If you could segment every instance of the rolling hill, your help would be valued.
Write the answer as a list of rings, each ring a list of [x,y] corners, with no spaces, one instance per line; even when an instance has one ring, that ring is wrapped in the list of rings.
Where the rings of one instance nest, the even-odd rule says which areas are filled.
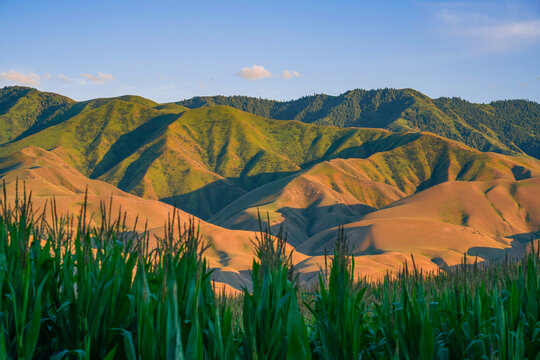
[[[410,261],[410,255],[414,255],[415,263],[425,270],[432,271],[440,267],[459,265],[463,260],[463,254],[469,255],[469,261],[488,259],[493,260],[522,256],[529,242],[540,237],[540,178],[536,177],[517,181],[500,180],[496,181],[462,182],[452,181],[443,183],[396,202],[387,207],[345,224],[345,232],[351,241],[352,252],[361,260],[362,273],[374,276],[383,271],[395,269],[399,262]],[[335,241],[336,228],[330,228],[316,234],[297,246],[296,250],[311,256],[303,263],[318,262],[331,249]],[[368,260],[372,265],[364,267]]]
[[[5,183],[8,199],[14,200],[17,181],[20,195],[25,187],[27,194],[31,194],[35,211],[41,212],[45,209],[47,217],[51,218],[51,202],[54,198],[58,215],[78,215],[86,194],[88,198],[88,220],[94,224],[100,223],[101,217],[100,204],[104,204],[106,208],[112,203],[111,212],[112,217],[125,213],[127,226],[132,228],[138,218],[136,230],[142,232],[146,226],[150,234],[150,246],[155,246],[155,236],[163,237],[165,221],[173,211],[173,207],[159,201],[143,199],[125,192],[103,181],[89,179],[63,161],[57,154],[35,147],[29,147],[13,154],[8,158],[0,159],[0,177],[2,181],[0,193]],[[230,284],[239,289],[246,284],[253,257],[252,244],[256,234],[250,231],[229,230],[204,221],[180,210],[176,210],[182,223],[193,219],[198,226],[206,241],[211,242],[211,246],[205,254],[208,260],[210,268],[217,269],[213,276],[216,280]],[[294,262],[300,262],[308,258],[297,251],[294,255]]]
[[[174,109],[146,103],[135,97],[92,100],[77,106],[81,108],[74,116],[13,142],[0,146],[0,157],[30,146],[36,146],[59,153],[71,165],[86,176],[108,182],[123,190],[145,198],[165,201],[202,218],[209,218],[238,197],[259,186],[299,171],[319,162],[341,157],[367,157],[376,152],[383,152],[417,139],[420,135],[416,133],[397,134],[377,129],[343,129],[327,126],[318,126],[294,121],[288,122],[263,118],[226,106],[207,107],[190,110],[180,107]]]
[[[284,120],[297,120],[302,122],[343,127],[359,127],[382,128],[394,131],[426,131],[459,141],[482,151],[493,151],[505,153],[522,152],[540,159],[540,103],[524,100],[495,101],[489,104],[475,104],[459,98],[446,98],[432,99],[414,89],[389,89],[369,90],[355,89],[336,96],[321,94],[303,97],[299,99],[285,102],[241,96],[231,96],[197,97],[177,103],[192,108],[217,105],[228,105],[261,116]]]
[[[8,142],[31,131],[30,129],[42,128],[56,119],[61,118],[63,114],[73,106],[75,102],[68,98],[57,94],[41,92],[35,89],[20,87],[6,87],[0,89],[0,143]]]
[[[214,244],[208,255],[217,279],[239,287],[245,280],[253,255],[251,243],[259,226],[257,213],[268,214],[272,227],[285,226],[289,244],[296,249],[295,262],[303,280],[310,281],[324,262],[324,253],[331,248],[339,225],[343,225],[352,242],[358,274],[378,277],[401,266],[412,255],[425,270],[460,263],[463,252],[486,259],[497,258],[507,250],[514,254],[523,251],[523,242],[540,236],[540,161],[534,157],[537,122],[536,102],[497,102],[487,105],[471,104],[458,99],[431,99],[413,90],[352,91],[338,97],[317,96],[286,103],[239,97],[196,98],[178,103],[160,104],[134,95],[77,102],[62,96],[19,87],[0,89],[0,125],[3,129],[0,147],[0,177],[12,188],[17,179],[24,180],[40,206],[54,194],[62,211],[76,211],[88,186],[91,210],[97,212],[100,202],[114,196],[115,206],[128,210],[128,223],[138,215],[148,221],[153,233],[159,234],[172,204],[181,209],[183,218],[199,217],[202,231]],[[433,132],[417,131],[425,127]]]
[[[290,243],[296,246],[321,231],[352,222],[368,214],[393,205],[399,200],[415,194],[420,194],[440,184],[463,183],[505,182],[516,184],[520,181],[540,176],[540,162],[526,157],[510,157],[493,153],[481,153],[457,143],[424,134],[419,139],[388,151],[376,153],[366,158],[338,158],[317,164],[299,173],[258,188],[250,192],[223,209],[209,221],[228,228],[252,230],[257,228],[257,212],[269,213],[274,227],[283,224],[288,231]],[[533,186],[530,195],[540,195],[540,188]],[[447,198],[440,193],[442,201]]]

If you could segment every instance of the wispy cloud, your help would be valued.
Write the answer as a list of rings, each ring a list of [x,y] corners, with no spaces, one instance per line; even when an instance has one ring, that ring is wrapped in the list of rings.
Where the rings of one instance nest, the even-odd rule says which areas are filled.
[[[455,32],[458,34],[468,36],[476,37],[485,41],[495,42],[498,41],[508,42],[512,41],[533,40],[540,40],[540,20],[535,20],[531,21],[511,22],[506,23],[487,25],[476,27],[472,26],[468,27],[463,27]]]
[[[267,70],[262,66],[257,65],[253,65],[250,67],[245,67],[236,73],[236,75],[244,79],[249,80],[259,80],[261,79],[273,77],[273,75]]]
[[[80,74],[80,76],[96,84],[102,84],[108,81],[114,80],[115,78],[113,75],[100,72],[99,71],[97,75],[93,75],[88,73],[84,73]]]
[[[287,80],[292,78],[295,77],[301,77],[301,75],[296,71],[284,70],[282,73],[282,77]]]
[[[487,15],[482,9],[471,6],[460,8],[455,8],[440,6],[436,12],[436,20],[439,32],[452,37],[459,38],[479,52],[489,53],[509,51],[534,45],[540,44],[540,18],[536,17],[532,17],[528,14],[521,11],[518,17],[515,12],[503,7]]]
[[[39,85],[41,80],[40,76],[34,73],[28,73],[26,74],[12,70],[8,72],[4,72],[0,73],[0,78],[17,84],[24,85],[31,85],[35,86]]]

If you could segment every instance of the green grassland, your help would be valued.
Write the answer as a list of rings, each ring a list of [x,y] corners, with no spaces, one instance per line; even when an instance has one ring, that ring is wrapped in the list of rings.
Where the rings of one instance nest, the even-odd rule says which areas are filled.
[[[120,215],[117,219],[103,205],[100,226],[87,226],[84,205],[76,218],[59,218],[52,209],[52,221],[48,222],[32,209],[31,201],[25,196],[9,204],[3,199],[0,203],[0,357],[16,359],[350,359],[453,359],[464,358],[487,359],[538,359],[540,352],[540,259],[534,249],[525,259],[515,262],[464,265],[432,274],[421,273],[413,263],[395,277],[388,276],[380,283],[368,283],[352,277],[354,264],[349,258],[347,239],[339,231],[333,255],[328,258],[328,267],[321,270],[318,286],[308,289],[298,287],[282,235],[273,235],[263,227],[254,242],[258,261],[254,259],[251,275],[251,288],[232,298],[215,289],[211,281],[212,272],[204,260],[204,251],[209,245],[193,222],[182,228],[173,213],[164,236],[155,250],[149,249],[147,235],[131,233]]]
[[[361,128],[343,128],[310,124],[299,121],[281,121],[259,116],[232,107],[240,104],[205,106],[195,102],[184,102],[186,106],[175,104],[159,104],[137,96],[98,99],[77,103],[63,97],[26,88],[12,87],[2,89],[0,96],[0,122],[6,143],[0,146],[0,157],[5,159],[17,151],[32,146],[55,151],[85,176],[106,181],[125,191],[150,199],[157,199],[173,204],[199,217],[207,219],[216,214],[233,200],[262,185],[291,175],[298,174],[316,164],[335,158],[351,158],[370,159],[364,170],[372,180],[388,184],[408,194],[412,193],[421,185],[425,187],[447,180],[488,180],[498,165],[491,158],[463,145],[432,135],[415,132],[394,133],[379,129]],[[348,92],[347,101],[325,96],[318,114],[329,119],[344,106],[358,105],[357,114],[363,119],[364,114],[370,120],[338,125],[380,126],[376,119],[392,119],[394,102],[398,102],[402,113],[412,111],[418,114],[443,114],[430,99],[414,91],[385,90],[378,92]],[[290,116],[308,122],[337,125],[333,122],[303,117]],[[490,149],[512,152],[510,147],[500,144]],[[292,112],[269,112],[264,114],[279,117]],[[215,103],[237,98],[218,98]],[[314,110],[305,110],[304,114],[316,114]],[[303,98],[301,102],[307,104],[310,98]],[[366,115],[366,109],[372,109],[371,115]],[[422,127],[406,125],[415,130]],[[244,109],[256,112],[254,107]],[[443,135],[451,136],[440,129]]]
[[[55,118],[60,117],[75,104],[74,100],[52,93],[44,93],[34,89],[18,87],[7,87],[0,89],[0,143],[11,141],[30,129],[42,127],[49,123]]]
[[[390,89],[368,90],[355,89],[336,96],[321,94],[303,97],[299,99],[284,102],[241,96],[233,96],[195,97],[178,103],[191,108],[216,105],[227,105],[255,114],[270,118],[344,127],[348,126],[382,128],[394,131],[427,131],[462,142],[481,151],[514,152],[523,152],[536,158],[540,158],[540,104],[525,100],[496,101],[489,104],[475,104],[459,98],[446,98],[432,99],[414,89]]]

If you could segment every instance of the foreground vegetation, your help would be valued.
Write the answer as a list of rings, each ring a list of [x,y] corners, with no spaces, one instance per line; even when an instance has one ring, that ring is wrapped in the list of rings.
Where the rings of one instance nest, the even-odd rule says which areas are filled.
[[[283,359],[345,359],[362,358],[373,359],[540,358],[540,273],[538,253],[532,252],[522,262],[485,265],[462,266],[444,273],[425,275],[413,266],[397,276],[375,284],[352,279],[354,263],[348,255],[347,242],[341,231],[327,269],[321,272],[318,286],[311,290],[299,288],[281,233],[273,236],[263,228],[254,243],[258,260],[253,263],[252,288],[236,299],[215,292],[203,254],[206,246],[193,221],[182,226],[174,213],[168,220],[164,238],[151,250],[147,234],[138,235],[128,230],[121,214],[115,217],[105,205],[98,226],[90,226],[84,205],[77,217],[58,217],[53,201],[48,212],[35,214],[30,197],[24,196],[8,204],[5,195],[0,207],[0,358],[163,359],[169,358],[188,359]]]

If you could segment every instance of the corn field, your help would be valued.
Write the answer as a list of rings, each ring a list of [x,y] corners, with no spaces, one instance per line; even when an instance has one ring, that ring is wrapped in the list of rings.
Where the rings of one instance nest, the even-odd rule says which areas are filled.
[[[353,278],[354,261],[349,255],[347,241],[341,230],[327,268],[321,271],[318,285],[310,289],[301,288],[296,278],[282,233],[274,235],[264,226],[254,241],[257,256],[251,272],[252,288],[234,299],[214,290],[203,251],[208,247],[193,220],[182,226],[174,213],[167,222],[165,235],[153,249],[148,246],[149,235],[129,231],[121,214],[115,215],[103,204],[100,225],[89,226],[84,205],[77,216],[57,216],[53,200],[48,209],[38,213],[33,210],[31,196],[25,194],[12,201],[2,200],[0,206],[0,357],[10,359],[349,359],[540,359],[540,274],[538,253],[533,250],[521,261],[463,266],[436,274],[423,274],[415,268],[375,283]]]

